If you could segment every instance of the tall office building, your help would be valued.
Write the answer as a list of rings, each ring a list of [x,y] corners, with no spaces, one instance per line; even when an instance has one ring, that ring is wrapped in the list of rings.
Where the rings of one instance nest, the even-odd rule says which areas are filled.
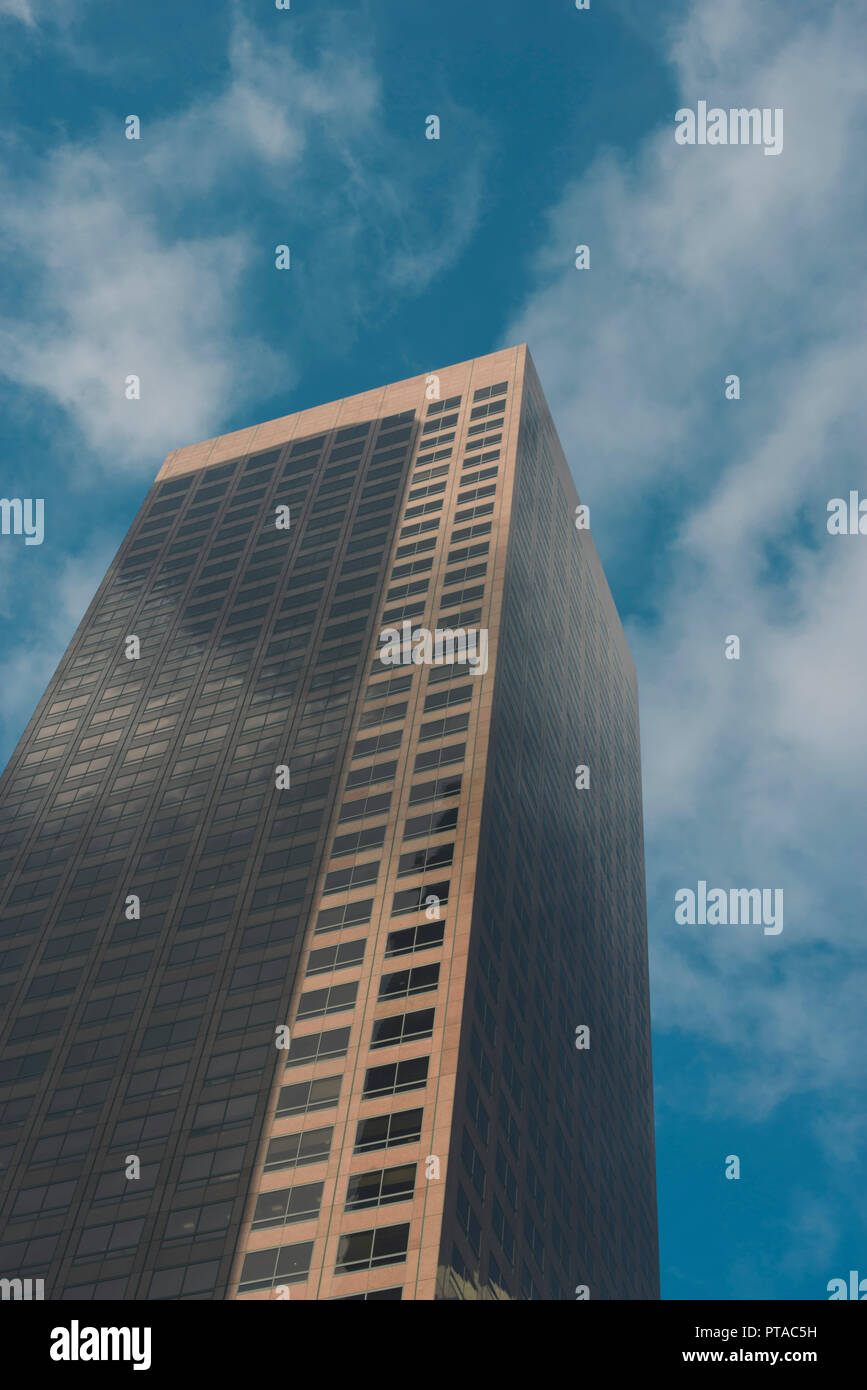
[[[176,451],[169,455],[13,755],[0,786],[0,1157],[5,1168],[0,1226],[0,1277],[44,1280],[47,1299],[553,1299],[658,1297],[651,1070],[637,698],[633,664],[528,351],[523,345]]]

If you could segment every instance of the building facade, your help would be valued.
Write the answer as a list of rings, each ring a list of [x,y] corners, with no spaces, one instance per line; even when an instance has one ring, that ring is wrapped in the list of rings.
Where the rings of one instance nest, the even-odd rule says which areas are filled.
[[[170,453],[14,753],[0,783],[0,1164],[0,1276],[43,1279],[47,1299],[546,1299],[659,1297],[637,688],[632,660],[529,353],[522,345]]]

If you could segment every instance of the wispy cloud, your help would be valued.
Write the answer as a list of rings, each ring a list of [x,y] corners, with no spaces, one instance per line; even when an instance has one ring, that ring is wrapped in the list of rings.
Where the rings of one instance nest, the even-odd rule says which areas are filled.
[[[0,18],[9,18],[18,20],[29,26],[34,26],[36,22],[35,8],[33,0],[0,0]]]
[[[39,475],[48,485],[49,534],[38,558],[7,547],[0,559],[15,594],[0,613],[9,630],[3,665],[7,741],[23,727],[99,579],[112,546],[101,542],[85,502],[88,489],[119,491],[130,478],[149,482],[168,449],[216,434],[239,419],[261,419],[262,402],[289,401],[302,364],[315,357],[339,358],[369,320],[419,293],[461,255],[478,219],[486,156],[484,139],[470,112],[461,113],[468,147],[459,176],[441,190],[442,157],[419,121],[411,132],[391,121],[384,104],[374,48],[361,25],[346,25],[345,15],[326,16],[302,41],[288,28],[258,28],[230,4],[225,64],[218,79],[191,78],[174,110],[156,116],[134,102],[88,124],[89,138],[33,141],[28,126],[8,128],[3,149],[5,184],[0,210],[0,253],[6,279],[0,327],[0,368],[17,426],[6,445],[7,473],[27,478],[36,435],[52,456]],[[21,3],[15,17],[26,24],[50,18],[48,7]],[[285,276],[274,268],[275,246],[290,243],[293,269]],[[82,51],[63,45],[56,62],[81,68]],[[123,120],[132,113],[141,119],[141,140],[126,140]],[[99,36],[89,36],[85,69],[96,73]],[[140,379],[140,399],[126,399],[127,377]],[[83,6],[63,9],[70,20]]]
[[[697,0],[668,39],[680,105],[784,107],[786,147],[774,161],[749,147],[683,148],[673,142],[673,111],[653,114],[653,128],[634,163],[611,151],[562,196],[538,260],[536,289],[505,337],[531,345],[608,564],[646,543],[654,560],[642,609],[649,615],[630,632],[641,684],[655,1021],[727,1048],[731,1062],[708,1088],[707,1105],[758,1119],[800,1090],[815,1092],[817,1129],[824,1123],[823,1091],[835,1087],[835,1104],[863,1083],[865,959],[862,928],[865,751],[860,731],[867,664],[861,633],[867,592],[867,538],[830,538],[824,528],[826,501],[862,480],[865,425],[863,316],[867,282],[860,240],[866,182],[860,153],[867,116],[863,10],[845,0],[824,7]],[[702,878],[727,886],[784,886],[787,924],[778,939],[740,928],[679,928],[673,921],[673,892]],[[742,400],[725,402],[722,383],[729,372],[742,376]],[[741,661],[725,661],[722,641],[731,632],[742,638]],[[591,271],[572,268],[571,248],[591,244]],[[665,518],[650,532],[647,516]]]
[[[92,143],[64,143],[34,162],[27,175],[11,179],[0,215],[0,245],[21,286],[19,306],[0,322],[0,371],[19,386],[43,393],[69,413],[88,452],[113,470],[148,468],[170,447],[216,433],[234,410],[292,387],[300,355],[353,338],[367,314],[400,294],[414,295],[460,254],[476,222],[484,156],[473,151],[456,188],[444,199],[446,229],[425,203],[424,190],[439,179],[438,164],[427,153],[420,125],[414,147],[385,124],[374,58],[333,27],[316,58],[301,62],[286,38],[265,37],[243,18],[236,18],[231,31],[228,78],[218,90],[201,92],[172,114],[152,120],[146,110],[116,115]],[[286,322],[272,338],[255,323],[258,308],[277,294],[286,299]],[[292,248],[294,267],[285,281],[274,268],[275,247],[283,242]],[[126,140],[122,117],[130,113],[141,118],[141,140]],[[127,400],[124,382],[131,375],[140,377],[141,400]]]
[[[64,0],[61,4],[54,0],[0,0],[0,21],[7,19],[18,21],[34,31],[45,25],[59,26],[65,28],[78,17],[81,11],[87,7],[87,0]]]
[[[251,375],[275,374],[277,358],[266,345],[238,326],[236,300],[251,253],[243,235],[166,239],[154,217],[118,192],[119,173],[106,156],[68,150],[54,156],[47,177],[2,216],[3,232],[23,261],[45,244],[54,247],[49,266],[40,255],[30,265],[34,293],[25,316],[0,328],[0,366],[18,384],[43,391],[68,412],[90,450],[115,468],[153,467],[172,439],[201,438],[250,385]],[[140,399],[127,399],[125,382],[132,374],[140,379]]]

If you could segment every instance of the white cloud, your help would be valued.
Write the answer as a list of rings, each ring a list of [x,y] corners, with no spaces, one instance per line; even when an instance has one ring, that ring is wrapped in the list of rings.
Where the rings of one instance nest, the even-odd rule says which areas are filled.
[[[33,243],[46,260],[35,303],[28,306],[27,317],[0,327],[0,367],[17,384],[41,389],[68,411],[89,447],[116,469],[137,467],[144,459],[153,473],[172,443],[208,437],[222,416],[250,388],[253,375],[275,373],[275,358],[262,343],[238,331],[236,299],[251,250],[241,235],[169,239],[162,235],[155,217],[129,205],[118,188],[118,172],[107,157],[68,150],[58,154],[44,182],[0,216],[6,238],[23,257]],[[126,400],[125,380],[132,373],[141,379],[141,400]]]
[[[315,58],[302,63],[288,40],[236,18],[229,38],[226,79],[157,120],[144,109],[115,111],[95,139],[60,142],[52,152],[21,159],[27,136],[13,130],[0,217],[0,252],[17,288],[0,319],[0,371],[16,390],[8,393],[30,441],[35,417],[43,408],[56,442],[52,463],[71,463],[68,487],[80,491],[116,486],[120,472],[150,480],[168,449],[218,434],[232,417],[255,421],[260,401],[291,392],[301,354],[341,354],[372,312],[422,288],[457,256],[471,234],[479,204],[483,140],[476,140],[446,197],[422,196],[439,181],[438,165],[419,121],[416,144],[387,124],[370,48],[336,16],[316,31],[325,37]],[[86,507],[72,507],[81,560],[64,560],[65,539],[55,526],[59,502],[45,499],[56,564],[27,586],[21,550],[0,552],[0,564],[18,577],[0,611],[29,633],[21,645],[6,645],[2,663],[6,744],[23,728],[104,570],[111,548],[91,539]],[[288,302],[272,341],[260,332],[262,298],[283,294]],[[273,269],[274,246],[291,242],[293,266],[289,285]],[[141,141],[125,140],[123,117],[134,112],[142,121]],[[7,462],[17,476],[27,476],[28,460],[14,458],[14,435],[6,444]],[[125,399],[125,378],[135,373],[141,380],[141,400]],[[34,3],[16,17],[41,19],[47,11]],[[87,66],[96,71],[95,50],[88,49]]]
[[[62,406],[80,434],[79,467],[86,475],[88,452],[112,472],[142,469],[151,475],[168,449],[218,433],[243,406],[292,389],[298,354],[349,342],[370,312],[400,293],[417,292],[460,253],[476,222],[482,153],[472,150],[464,175],[446,197],[448,234],[442,235],[421,192],[438,177],[436,162],[417,158],[384,124],[379,86],[370,55],[339,33],[308,66],[295,57],[287,40],[274,40],[238,18],[229,45],[229,76],[222,87],[155,121],[144,111],[117,113],[98,139],[86,144],[65,143],[34,164],[30,175],[7,179],[8,194],[0,210],[0,247],[22,286],[21,308],[0,321],[0,373]],[[286,298],[286,320],[273,343],[249,326],[268,292]],[[285,241],[292,247],[292,280],[274,270],[274,248]],[[140,116],[141,140],[124,138],[124,115]],[[133,374],[141,380],[141,400],[127,401],[124,382]]]
[[[6,18],[19,21],[33,30],[49,24],[66,27],[77,18],[87,0],[0,0],[0,20]]]
[[[217,181],[237,172],[249,184],[252,160],[272,179],[296,180],[304,154],[336,156],[344,162],[346,173],[352,168],[352,148],[369,137],[372,144],[382,98],[371,55],[337,44],[325,46],[313,64],[304,67],[286,42],[275,43],[241,21],[234,25],[229,42],[230,79],[222,90],[194,99],[189,106],[160,121],[142,140],[142,156],[149,175],[163,187],[187,199],[191,193],[211,189]],[[319,196],[321,190],[309,178],[307,184],[284,183],[282,189],[292,204]]]
[[[0,17],[7,17],[19,20],[29,26],[35,25],[36,20],[34,12],[34,6],[32,0],[0,0]]]
[[[29,291],[21,315],[0,323],[0,370],[17,384],[43,391],[68,411],[84,441],[112,470],[145,466],[151,473],[169,448],[216,433],[227,414],[247,397],[267,395],[277,384],[290,389],[294,373],[286,358],[243,327],[243,287],[253,259],[263,254],[248,228],[237,226],[224,234],[210,233],[206,214],[194,218],[195,231],[176,230],[175,213],[240,169],[253,178],[255,163],[292,165],[303,138],[273,106],[264,77],[270,62],[272,95],[280,52],[256,57],[253,36],[239,33],[233,45],[233,73],[224,92],[149,127],[145,115],[141,142],[125,140],[121,123],[92,145],[61,145],[25,182],[9,183],[10,194],[0,214],[0,238]],[[141,377],[141,400],[127,401],[123,384],[130,373]],[[351,59],[351,91],[358,64]]]
[[[863,859],[853,860],[865,831],[863,709],[867,655],[861,635],[867,595],[867,538],[830,538],[824,529],[826,501],[863,481],[866,355],[862,320],[867,280],[859,247],[866,185],[860,152],[867,115],[863,11],[843,0],[823,7],[698,0],[669,42],[680,104],[783,106],[786,144],[777,159],[752,148],[675,146],[672,112],[662,112],[633,164],[610,152],[562,196],[537,264],[538,286],[505,338],[528,341],[608,563],[643,544],[642,512],[662,495],[678,519],[652,538],[659,587],[651,592],[653,621],[634,623],[630,637],[640,679],[656,1022],[730,1047],[733,1063],[712,1087],[709,1105],[758,1118],[793,1093],[856,1085],[864,1052]],[[746,929],[676,927],[672,893],[702,877],[724,886],[784,886],[787,923],[779,939]],[[742,400],[723,401],[723,380],[730,371],[742,375]],[[591,245],[591,271],[572,269],[572,248],[581,241]],[[733,632],[742,638],[740,663],[723,659],[723,638]]]

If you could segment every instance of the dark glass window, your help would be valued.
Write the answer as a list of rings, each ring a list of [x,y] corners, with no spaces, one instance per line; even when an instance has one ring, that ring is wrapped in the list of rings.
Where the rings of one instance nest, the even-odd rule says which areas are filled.
[[[335,1269],[336,1273],[345,1273],[367,1268],[373,1268],[405,1261],[410,1231],[409,1222],[394,1226],[375,1228],[371,1230],[340,1236]]]
[[[280,1092],[276,1112],[277,1118],[331,1107],[336,1104],[340,1091],[342,1076],[336,1076],[283,1086]]]
[[[258,1197],[252,1221],[252,1229],[260,1229],[288,1224],[316,1218],[319,1214],[324,1183],[319,1182],[280,1189],[262,1194]]]
[[[308,1277],[314,1242],[309,1241],[297,1244],[280,1246],[268,1250],[252,1252],[245,1257],[238,1288],[239,1293],[303,1281]]]
[[[357,1153],[415,1142],[420,1138],[423,1110],[419,1108],[363,1120],[358,1123],[354,1151]]]
[[[306,972],[307,976],[359,965],[363,959],[367,939],[361,939],[343,943],[311,951],[308,957]]]
[[[348,1026],[323,1032],[297,1036],[293,1035],[291,1045],[286,1054],[286,1066],[289,1067],[346,1055],[351,1031]]]
[[[414,1191],[416,1163],[353,1175],[348,1182],[345,1210],[354,1210],[384,1205],[410,1199]]]
[[[379,1000],[409,996],[418,993],[436,989],[439,981],[439,963],[417,966],[405,970],[382,975],[379,991]]]
[[[301,997],[298,1006],[297,1018],[301,1019],[325,1015],[329,1013],[342,1011],[354,1007],[357,991],[357,982],[350,982],[343,984],[333,985],[323,989],[305,992]]]
[[[387,938],[385,954],[386,958],[442,945],[443,941],[445,924],[441,922],[425,922],[413,927],[390,932]]]
[[[420,1088],[426,1085],[428,1073],[429,1057],[407,1059],[375,1067],[368,1068],[364,1080],[362,1099],[371,1099],[376,1097]]]
[[[264,1166],[265,1172],[322,1161],[329,1156],[333,1130],[330,1126],[272,1139],[269,1143]]]
[[[370,1049],[379,1048],[432,1036],[432,1032],[435,1012],[433,1008],[429,1008],[375,1020],[372,1027]]]

